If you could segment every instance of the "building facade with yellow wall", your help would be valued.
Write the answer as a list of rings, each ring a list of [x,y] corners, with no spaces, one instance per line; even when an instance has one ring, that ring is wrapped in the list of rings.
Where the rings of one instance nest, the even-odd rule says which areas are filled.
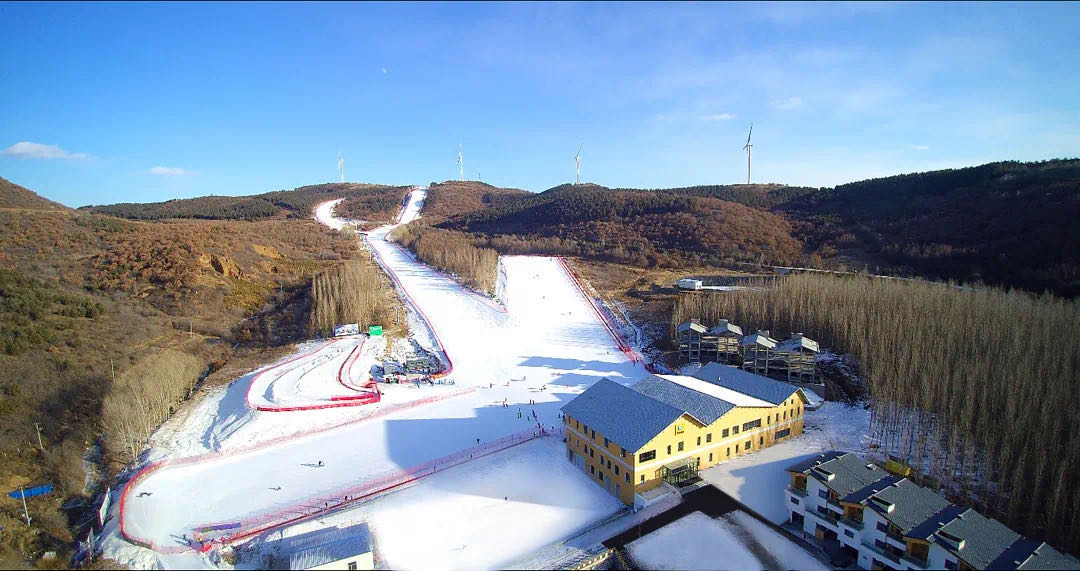
[[[724,461],[768,446],[801,433],[806,400],[801,390],[791,385],[721,365],[707,365],[691,376],[675,375],[651,375],[628,387],[603,378],[563,407],[567,457],[597,483],[628,505],[642,505],[648,502],[641,496],[666,482],[677,485],[702,470]]]

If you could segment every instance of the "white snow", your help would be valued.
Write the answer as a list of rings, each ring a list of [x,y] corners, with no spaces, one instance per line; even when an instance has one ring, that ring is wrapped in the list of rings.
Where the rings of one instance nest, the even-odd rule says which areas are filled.
[[[723,569],[745,570],[765,568],[761,563],[740,540],[732,524],[723,520],[715,520],[700,512],[693,512],[628,544],[627,548],[631,556],[639,566],[648,569],[712,570]]]
[[[417,343],[438,354],[433,333],[442,341],[457,386],[382,385],[383,402],[369,406],[293,412],[254,412],[246,405],[247,392],[255,373],[245,375],[227,387],[213,389],[197,404],[185,408],[153,436],[148,460],[172,459],[215,451],[226,452],[186,464],[164,466],[132,486],[124,516],[128,533],[165,545],[180,545],[194,527],[287,509],[300,502],[471,447],[534,427],[533,411],[544,426],[559,425],[558,408],[603,376],[628,385],[647,374],[642,365],[629,362],[554,257],[507,256],[499,260],[505,309],[413,259],[406,251],[384,240],[391,225],[367,234],[366,241],[410,296],[410,330]],[[432,476],[387,500],[415,493],[424,498],[399,507],[404,519],[372,512],[376,545],[385,549],[394,566],[499,567],[559,538],[622,506],[565,461],[563,447],[553,438],[494,454],[490,461],[507,463],[489,474],[468,465]],[[348,390],[336,382],[337,370],[359,338],[341,340],[260,377],[252,398],[282,406],[318,403]],[[160,555],[122,541],[111,524],[101,542],[110,554],[140,566],[184,567],[212,562],[194,554]],[[430,396],[447,396],[466,385],[479,389],[430,404],[386,413],[390,406]],[[425,191],[415,190],[401,216],[402,223],[414,219],[420,211]],[[344,222],[332,216],[333,202],[318,206],[315,217],[333,228],[343,228]],[[246,448],[272,439],[348,423],[252,450]],[[505,488],[518,500],[505,509],[489,502]],[[494,538],[481,548],[471,549],[481,528]],[[299,347],[295,357],[319,348],[315,342]],[[418,317],[417,308],[429,318],[431,329]],[[470,473],[463,479],[443,474]]]
[[[780,565],[782,569],[796,569],[802,571],[827,571],[827,567],[805,550],[780,533],[743,511],[735,511],[724,516],[729,519],[751,535]]]
[[[826,402],[820,409],[806,412],[804,419],[804,433],[769,447],[722,462],[699,473],[702,478],[716,486],[772,522],[779,524],[787,521],[784,489],[790,484],[790,475],[785,471],[788,466],[826,450],[843,450],[865,455],[869,437],[869,412],[861,406],[849,406],[836,402]]]
[[[670,381],[695,391],[715,397],[738,406],[751,407],[772,407],[776,405],[740,392],[713,384],[694,377],[679,375],[656,375]]]

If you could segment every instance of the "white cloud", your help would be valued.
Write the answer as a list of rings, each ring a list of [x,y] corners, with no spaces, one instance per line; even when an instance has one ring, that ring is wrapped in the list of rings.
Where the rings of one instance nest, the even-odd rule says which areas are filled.
[[[784,110],[789,110],[799,106],[802,104],[802,98],[798,96],[794,96],[786,99],[773,102],[773,105],[779,109]]]
[[[199,174],[198,171],[192,171],[174,167],[155,166],[148,170],[148,173],[154,175],[172,176],[195,175]]]
[[[703,120],[713,121],[718,120],[728,120],[736,118],[736,115],[728,113],[721,113],[717,114],[707,115],[700,118]]]
[[[24,141],[25,142],[18,142],[0,152],[0,154],[5,155],[13,156],[26,159],[85,159],[90,156],[85,153],[70,153],[57,146]]]
[[[387,74],[387,68],[383,67],[381,67],[381,73],[383,74]]]

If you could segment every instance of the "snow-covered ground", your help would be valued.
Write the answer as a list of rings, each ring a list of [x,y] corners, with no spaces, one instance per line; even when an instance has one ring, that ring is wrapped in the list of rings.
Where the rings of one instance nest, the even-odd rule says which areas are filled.
[[[761,450],[732,459],[700,472],[700,476],[771,521],[780,524],[787,520],[784,489],[790,484],[790,476],[785,471],[788,466],[826,450],[843,450],[865,455],[869,438],[869,412],[862,405],[850,406],[836,402],[826,402],[817,410],[806,412],[803,434]]]
[[[503,569],[523,553],[533,551],[623,507],[620,502],[584,477],[579,470],[565,460],[565,449],[559,438],[551,437],[532,441],[468,464],[433,475],[408,488],[359,507],[288,528],[284,533],[285,538],[347,521],[367,521],[371,527],[383,567],[395,569]],[[272,552],[280,534],[273,532],[252,546],[261,553]]]
[[[629,362],[555,258],[512,256],[501,258],[500,290],[505,309],[413,259],[407,252],[384,240],[392,225],[369,233],[365,240],[409,296],[411,330],[418,344],[438,354],[435,334],[453,365],[454,386],[383,385],[383,402],[363,407],[287,412],[254,412],[245,401],[256,371],[210,393],[199,402],[182,410],[153,436],[148,460],[172,459],[215,451],[223,453],[190,463],[165,465],[132,486],[123,516],[128,533],[163,545],[181,546],[194,527],[283,510],[305,500],[408,467],[536,426],[528,417],[533,411],[544,426],[558,425],[558,408],[602,377],[629,384],[646,374],[642,365]],[[490,476],[458,478],[437,474],[392,497],[429,493],[402,510],[411,516],[401,521],[373,514],[377,545],[397,554],[397,565],[468,567],[506,564],[622,506],[564,460],[561,443],[553,450],[538,443],[518,446],[491,456],[492,461],[513,458]],[[275,405],[311,404],[345,391],[335,377],[355,338],[320,348],[318,342],[303,344],[293,356],[312,354],[263,375],[251,394]],[[118,536],[114,518],[105,528],[102,544],[105,554],[138,566],[188,567],[207,560],[191,554],[159,555],[125,542]],[[486,523],[485,532],[499,537],[482,550],[486,555],[467,554],[473,520]],[[389,408],[427,396],[447,396],[464,386],[478,387],[471,392],[413,408]],[[510,511],[476,500],[499,495],[502,488],[522,499]],[[405,223],[419,215],[425,191],[414,190],[400,220]],[[332,227],[341,228],[344,222],[332,216],[332,206],[319,205],[315,216]],[[254,449],[268,440],[331,426],[336,426]],[[423,525],[453,513],[441,530]],[[439,507],[442,496],[473,499]],[[446,555],[465,544],[459,556]],[[472,470],[468,465],[444,474]],[[396,550],[397,539],[408,544]]]
[[[737,525],[748,534],[767,551],[769,555],[779,563],[782,569],[796,569],[800,571],[826,571],[828,567],[799,546],[780,533],[770,528],[757,519],[743,511],[735,511],[723,516]]]
[[[763,565],[740,539],[736,528],[729,521],[711,518],[700,512],[693,512],[626,545],[631,556],[640,567],[651,569],[713,570],[724,569],[740,570],[763,569]]]

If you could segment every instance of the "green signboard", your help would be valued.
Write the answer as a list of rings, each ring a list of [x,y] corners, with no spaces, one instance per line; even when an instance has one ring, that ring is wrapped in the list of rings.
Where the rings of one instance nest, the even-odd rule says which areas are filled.
[[[383,329],[381,325],[373,325],[369,327],[369,336],[381,336],[383,333]]]

